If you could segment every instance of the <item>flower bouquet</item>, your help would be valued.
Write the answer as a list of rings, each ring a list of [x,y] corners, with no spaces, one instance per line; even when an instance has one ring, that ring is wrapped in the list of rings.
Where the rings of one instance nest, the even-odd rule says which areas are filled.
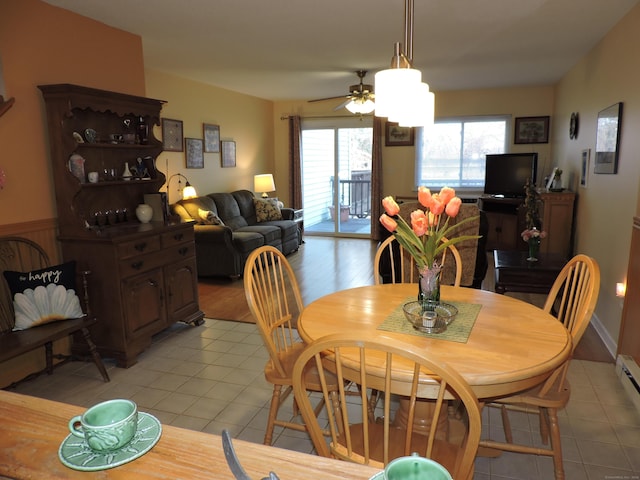
[[[537,261],[541,240],[547,236],[545,231],[540,230],[541,224],[539,216],[539,201],[538,194],[534,186],[530,181],[525,186],[525,191],[526,195],[524,204],[525,210],[525,216],[527,228],[520,234],[524,241],[528,243],[529,250],[528,261]]]
[[[467,218],[453,225],[449,225],[450,220],[458,215],[462,202],[456,195],[453,188],[443,187],[439,193],[433,194],[425,187],[418,187],[418,201],[426,210],[416,209],[410,215],[411,226],[399,215],[400,208],[393,198],[389,196],[383,199],[382,203],[386,213],[382,214],[380,221],[385,228],[392,233],[401,246],[409,253],[414,260],[420,276],[420,291],[419,300],[424,304],[432,304],[434,308],[440,298],[440,274],[442,266],[442,255],[449,246],[467,240],[479,238],[479,235],[462,235],[457,237],[449,238],[450,234],[464,224],[478,218],[474,217]]]

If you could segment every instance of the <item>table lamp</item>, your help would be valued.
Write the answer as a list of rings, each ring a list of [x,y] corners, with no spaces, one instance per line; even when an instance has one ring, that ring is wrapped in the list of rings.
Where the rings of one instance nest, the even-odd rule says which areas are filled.
[[[262,198],[268,198],[267,192],[271,192],[275,191],[275,185],[274,180],[272,174],[260,174],[254,176],[254,192],[262,192]]]
[[[189,182],[187,178],[183,174],[177,173],[170,176],[166,184],[167,186],[167,194],[169,191],[169,186],[171,181],[174,177],[178,177],[178,191],[182,190],[182,197],[184,199],[188,199],[197,197],[197,193],[195,189]],[[182,189],[181,188],[182,179],[184,179],[186,183],[184,188]]]

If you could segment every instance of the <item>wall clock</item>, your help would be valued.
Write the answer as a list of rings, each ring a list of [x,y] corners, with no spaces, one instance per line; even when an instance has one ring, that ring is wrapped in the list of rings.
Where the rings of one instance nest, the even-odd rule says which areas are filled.
[[[570,139],[575,139],[578,137],[579,123],[579,115],[576,111],[571,114],[570,122],[569,135]]]

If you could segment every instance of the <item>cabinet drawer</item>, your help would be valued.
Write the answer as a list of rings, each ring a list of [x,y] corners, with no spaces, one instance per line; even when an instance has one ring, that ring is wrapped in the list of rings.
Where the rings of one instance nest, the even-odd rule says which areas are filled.
[[[184,260],[185,258],[194,257],[195,255],[195,245],[193,242],[176,245],[170,248],[163,249],[163,254],[165,257],[165,264],[173,263],[174,262]]]
[[[161,247],[160,240],[158,237],[149,236],[147,237],[122,243],[118,245],[118,259],[124,259],[158,251]]]
[[[159,251],[144,255],[140,255],[119,260],[119,269],[122,277],[124,278],[139,274],[146,271],[164,266],[168,260],[169,252],[163,251]]]
[[[193,228],[183,228],[185,229],[176,230],[169,232],[163,233],[161,236],[161,243],[163,248],[168,248],[180,244],[187,242],[194,242],[194,233]]]

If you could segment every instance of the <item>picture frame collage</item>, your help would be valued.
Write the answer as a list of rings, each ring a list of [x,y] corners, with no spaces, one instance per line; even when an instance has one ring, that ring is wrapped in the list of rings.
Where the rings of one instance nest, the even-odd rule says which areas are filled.
[[[204,168],[204,154],[209,153],[220,154],[221,168],[236,167],[236,145],[235,141],[227,140],[221,140],[220,129],[219,125],[207,123],[203,123],[202,138],[184,137],[183,128],[183,123],[181,120],[166,118],[162,118],[161,123],[163,150],[169,152],[185,152],[185,165],[187,169],[191,169]]]

